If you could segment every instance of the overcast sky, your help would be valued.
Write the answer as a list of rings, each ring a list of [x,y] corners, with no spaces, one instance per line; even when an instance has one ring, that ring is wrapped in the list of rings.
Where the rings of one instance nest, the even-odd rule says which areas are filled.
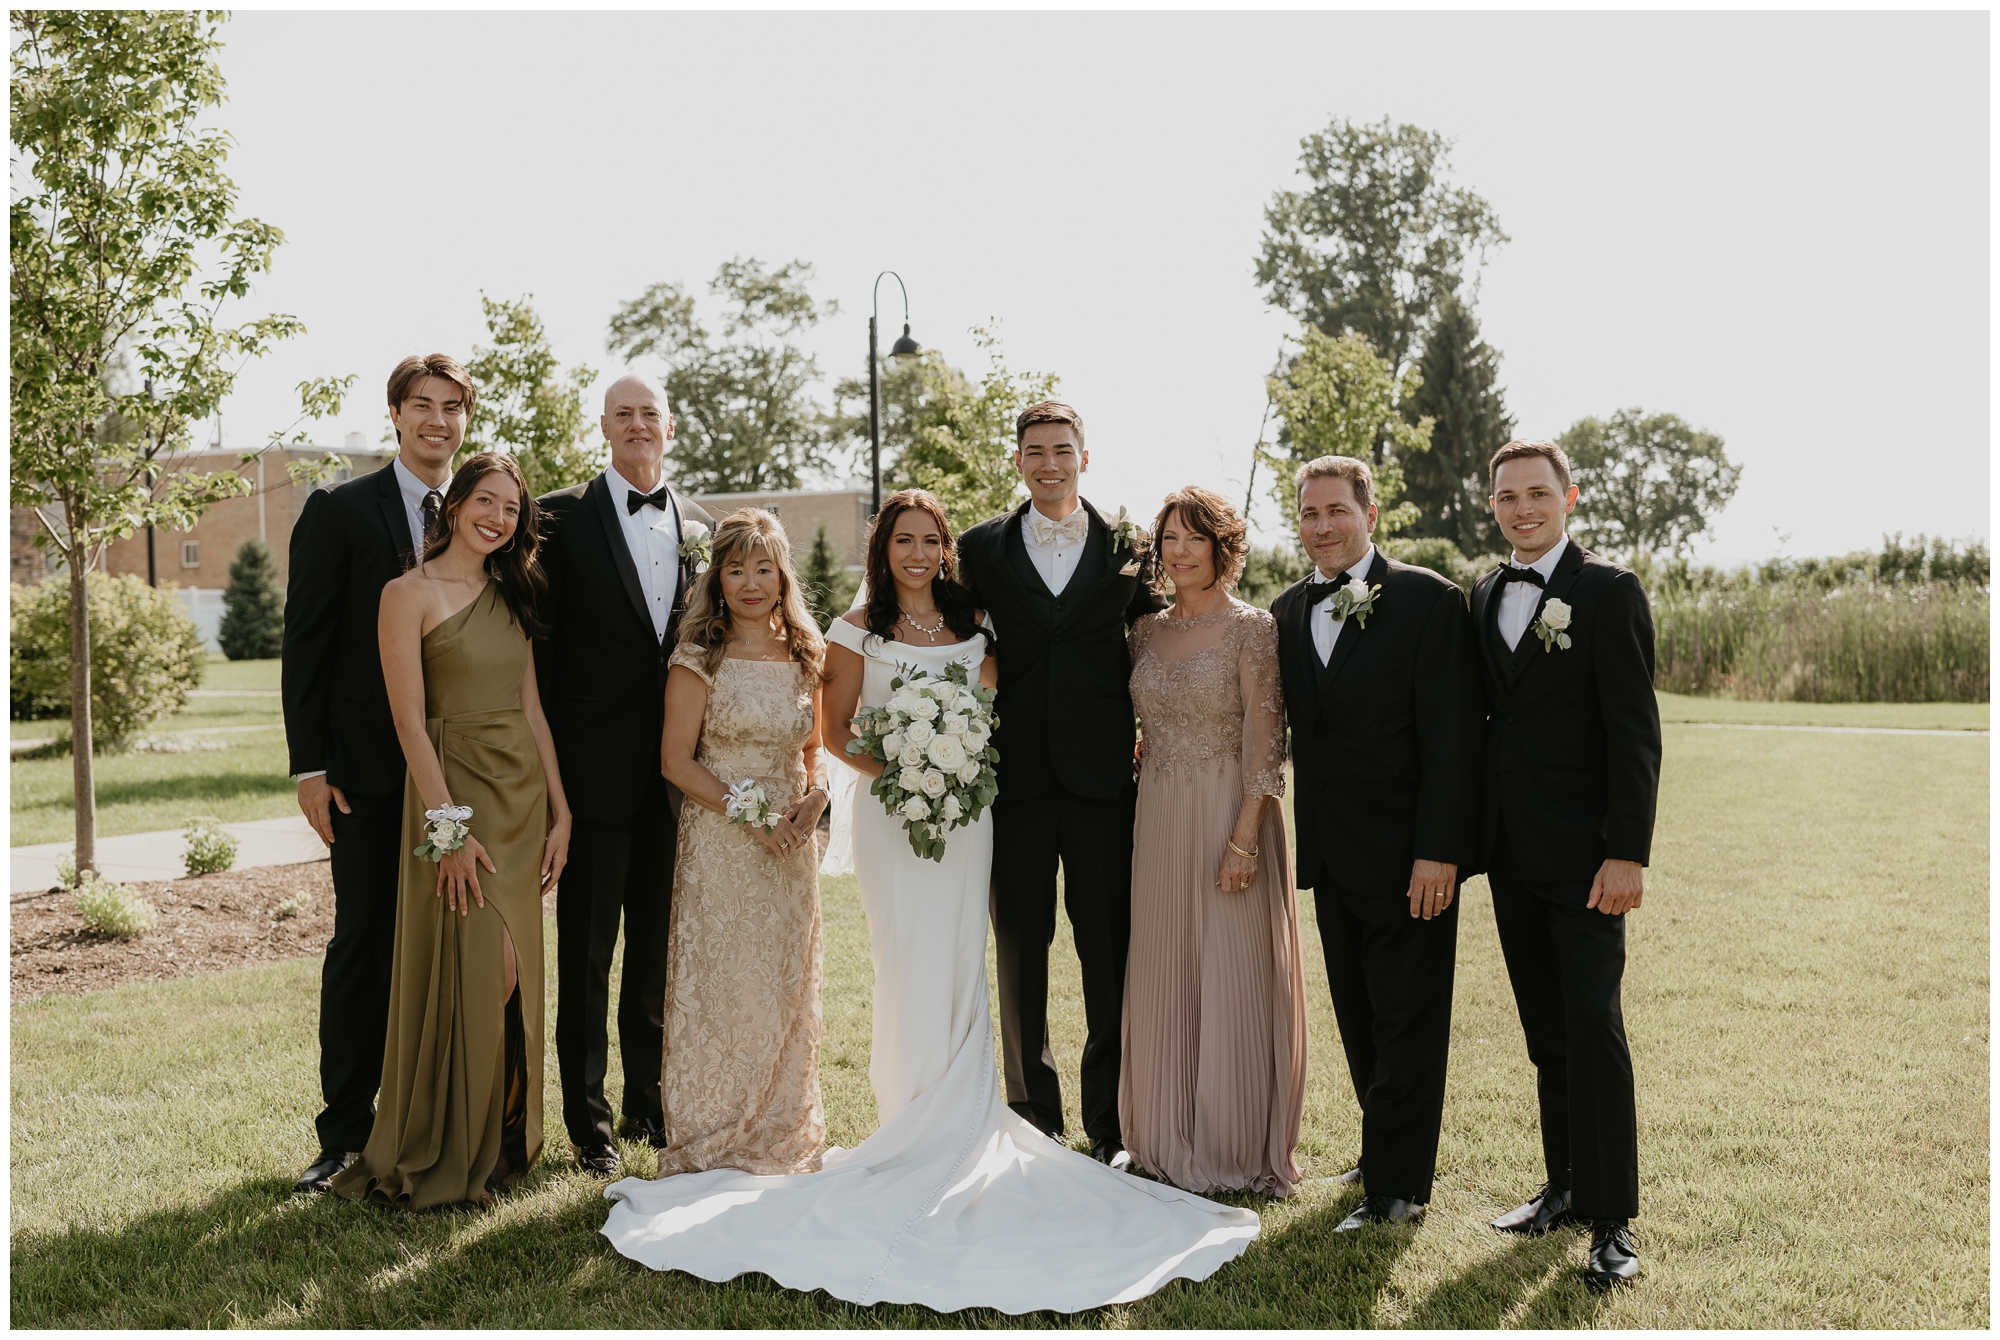
[[[1453,179],[1488,199],[1512,239],[1481,275],[1478,310],[1521,434],[1542,436],[1627,405],[1672,412],[1724,437],[1743,484],[1699,556],[1719,562],[1830,552],[1875,545],[1885,531],[1988,535],[1988,16],[1981,14],[450,14],[240,12],[223,30],[241,205],[288,236],[255,304],[300,316],[310,332],[248,369],[225,413],[230,445],[250,446],[294,416],[292,386],[306,376],[360,373],[347,414],[314,437],[380,436],[386,372],[404,353],[437,348],[465,357],[484,334],[479,297],[533,294],[561,359],[614,373],[603,339],[613,307],[658,279],[700,286],[732,255],[815,263],[815,292],[844,308],[811,337],[827,377],[864,370],[870,280],[885,267],[903,274],[916,336],[974,374],[982,365],[967,328],[997,316],[1012,367],[1056,372],[1088,424],[1092,501],[1149,511],[1169,487],[1195,481],[1241,493],[1264,402],[1262,378],[1294,323],[1265,306],[1252,274],[1266,202],[1295,178],[1299,138],[1337,118],[1409,122],[1454,137]],[[893,281],[885,281],[885,323],[901,319]]]

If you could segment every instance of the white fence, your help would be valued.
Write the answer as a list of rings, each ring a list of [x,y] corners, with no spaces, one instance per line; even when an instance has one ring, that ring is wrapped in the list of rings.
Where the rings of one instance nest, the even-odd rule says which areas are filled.
[[[203,638],[206,649],[211,652],[220,653],[219,630],[224,611],[223,591],[219,589],[205,589],[197,587],[180,587],[175,592],[185,612],[196,625]]]

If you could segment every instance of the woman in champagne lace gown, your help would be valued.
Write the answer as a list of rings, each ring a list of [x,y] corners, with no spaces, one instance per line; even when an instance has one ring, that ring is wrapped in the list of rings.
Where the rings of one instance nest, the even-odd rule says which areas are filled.
[[[1285,722],[1273,616],[1228,596],[1246,553],[1247,528],[1227,502],[1202,488],[1187,488],[1170,497],[1154,528],[1157,560],[1177,591],[1174,607],[1143,619],[1132,629],[1132,696],[1143,725],[1143,754],[1135,828],[1131,938],[1127,967],[1119,1107],[1125,1143],[1137,1167],[1194,1192],[1245,1191],[1288,1196],[1301,1177],[1293,1155],[1300,1131],[1306,1062],[1306,1027],[1299,929],[1283,809]]]

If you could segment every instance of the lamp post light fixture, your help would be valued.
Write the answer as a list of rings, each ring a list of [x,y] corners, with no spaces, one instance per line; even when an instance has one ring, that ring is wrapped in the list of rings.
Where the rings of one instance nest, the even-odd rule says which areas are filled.
[[[869,374],[872,496],[870,517],[879,513],[882,498],[880,449],[881,445],[881,424],[878,340],[879,286],[881,278],[885,276],[896,278],[904,299],[904,322],[902,335],[892,345],[890,355],[902,361],[921,355],[921,346],[911,337],[906,286],[896,272],[886,270],[876,275],[869,324]]]

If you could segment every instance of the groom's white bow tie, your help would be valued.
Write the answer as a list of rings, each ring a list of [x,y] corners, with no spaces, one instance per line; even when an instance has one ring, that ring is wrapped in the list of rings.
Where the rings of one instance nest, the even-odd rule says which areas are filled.
[[[1080,543],[1087,536],[1089,516],[1080,506],[1060,521],[1050,519],[1036,512],[1032,515],[1030,523],[1032,535],[1037,545],[1051,548],[1061,543]]]

